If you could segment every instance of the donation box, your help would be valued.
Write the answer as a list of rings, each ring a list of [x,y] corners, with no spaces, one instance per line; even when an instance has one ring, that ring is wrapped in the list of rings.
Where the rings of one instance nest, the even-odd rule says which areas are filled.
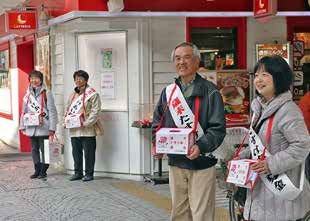
[[[195,134],[193,129],[191,128],[161,128],[160,130],[156,132],[155,150],[155,154],[159,153],[172,154],[185,154],[183,155],[189,154],[190,149],[193,144],[194,144],[195,140]]]

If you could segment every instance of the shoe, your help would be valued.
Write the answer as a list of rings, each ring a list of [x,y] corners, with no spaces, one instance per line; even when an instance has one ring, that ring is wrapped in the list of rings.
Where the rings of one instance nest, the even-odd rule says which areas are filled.
[[[82,182],[85,182],[90,181],[94,179],[93,176],[84,176],[82,180],[84,181]]]
[[[40,175],[36,178],[40,179],[43,179],[47,177],[46,173],[45,175]]]
[[[36,174],[34,174],[30,176],[30,179],[33,179],[38,178],[38,175]]]
[[[82,179],[84,177],[81,175],[74,175],[70,177],[69,180],[69,181],[73,181]]]

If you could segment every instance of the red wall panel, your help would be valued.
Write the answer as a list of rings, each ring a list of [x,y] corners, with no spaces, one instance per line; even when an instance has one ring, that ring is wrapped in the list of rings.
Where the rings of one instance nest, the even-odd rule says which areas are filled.
[[[79,5],[79,10],[82,11],[108,11],[107,2],[109,0],[80,0]]]
[[[146,11],[150,10],[151,11],[251,11],[253,7],[253,3],[252,0],[235,0],[231,1],[225,0],[212,0],[214,1],[206,0],[148,0],[124,0],[125,11]]]

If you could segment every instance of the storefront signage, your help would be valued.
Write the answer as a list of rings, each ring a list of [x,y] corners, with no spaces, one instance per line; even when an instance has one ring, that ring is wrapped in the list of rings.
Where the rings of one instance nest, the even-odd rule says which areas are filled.
[[[274,15],[277,13],[277,0],[254,0],[254,17],[256,18],[260,18],[264,17],[264,18],[273,16]]]
[[[6,31],[9,32],[20,30],[33,30],[37,29],[37,20],[36,11],[7,11],[6,14]]]

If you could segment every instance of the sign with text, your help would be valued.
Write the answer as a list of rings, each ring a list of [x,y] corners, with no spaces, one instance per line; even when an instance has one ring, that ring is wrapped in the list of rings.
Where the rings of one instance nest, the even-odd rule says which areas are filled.
[[[271,17],[277,13],[277,0],[254,0],[254,17],[257,18],[266,17],[264,18],[268,17],[266,16]]]
[[[9,32],[13,32],[17,30],[36,30],[37,28],[37,18],[36,11],[7,11],[6,14],[6,31]]]

